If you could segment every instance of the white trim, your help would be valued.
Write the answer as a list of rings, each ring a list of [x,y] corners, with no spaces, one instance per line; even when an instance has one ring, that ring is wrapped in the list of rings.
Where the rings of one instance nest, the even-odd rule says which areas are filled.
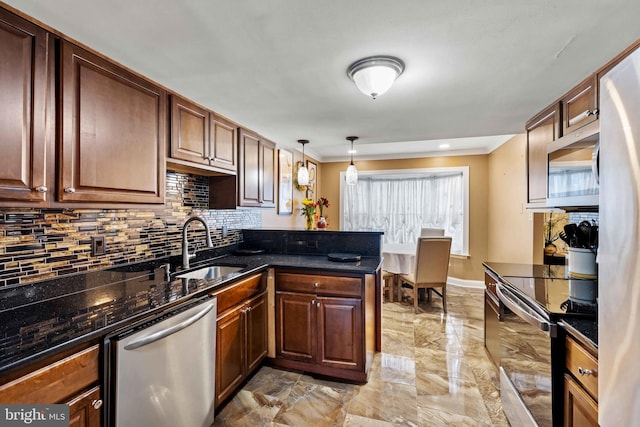
[[[485,285],[483,281],[471,280],[462,279],[448,276],[447,281],[447,285],[457,286],[461,287],[470,288],[480,289],[484,289]]]

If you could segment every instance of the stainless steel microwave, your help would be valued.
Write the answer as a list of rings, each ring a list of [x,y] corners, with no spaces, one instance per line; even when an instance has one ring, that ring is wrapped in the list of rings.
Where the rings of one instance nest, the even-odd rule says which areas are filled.
[[[560,138],[547,146],[548,161],[547,174],[547,200],[546,205],[550,207],[569,208],[573,207],[580,208],[598,207],[599,189],[599,121],[597,120],[575,131]]]

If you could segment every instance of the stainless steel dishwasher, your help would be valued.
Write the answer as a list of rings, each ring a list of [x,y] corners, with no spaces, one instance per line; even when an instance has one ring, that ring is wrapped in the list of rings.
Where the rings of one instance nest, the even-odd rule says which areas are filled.
[[[212,425],[214,417],[215,384],[216,298],[207,298],[161,314],[150,320],[108,338],[107,350],[110,354],[111,379],[116,381],[110,385],[111,400],[114,404],[107,423],[118,427],[171,426],[199,427]]]

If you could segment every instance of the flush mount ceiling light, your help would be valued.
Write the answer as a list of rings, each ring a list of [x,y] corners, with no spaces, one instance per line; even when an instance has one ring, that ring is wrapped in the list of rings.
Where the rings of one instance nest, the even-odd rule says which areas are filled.
[[[404,65],[403,61],[395,57],[389,56],[372,56],[357,61],[350,66],[347,71],[348,76],[352,79],[360,91],[366,95],[370,96],[374,99],[388,91],[397,77],[401,75],[404,70]]]
[[[301,140],[296,141],[302,145],[302,165],[299,167],[297,176],[298,186],[305,186],[309,184],[309,173],[308,169],[304,165],[304,149],[305,145],[309,143],[309,140]]]
[[[350,164],[347,169],[346,174],[346,181],[348,185],[356,185],[358,178],[358,173],[356,168],[353,162],[353,152],[354,154],[353,145],[354,141],[359,138],[355,136],[350,136],[345,138],[351,142],[351,148],[350,152],[351,156],[351,160]]]

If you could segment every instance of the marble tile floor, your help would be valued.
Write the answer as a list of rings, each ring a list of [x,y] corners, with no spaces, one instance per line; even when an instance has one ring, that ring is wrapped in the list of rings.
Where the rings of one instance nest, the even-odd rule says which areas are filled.
[[[213,426],[432,426],[509,426],[503,412],[499,397],[497,369],[487,357],[483,344],[483,290],[451,286],[447,288],[448,314],[441,313],[441,299],[435,296],[431,302],[420,302],[421,313],[415,315],[411,300],[407,301],[383,304],[383,350],[375,356],[369,383],[360,386],[314,378],[308,375],[262,367],[254,376],[216,416]]]

